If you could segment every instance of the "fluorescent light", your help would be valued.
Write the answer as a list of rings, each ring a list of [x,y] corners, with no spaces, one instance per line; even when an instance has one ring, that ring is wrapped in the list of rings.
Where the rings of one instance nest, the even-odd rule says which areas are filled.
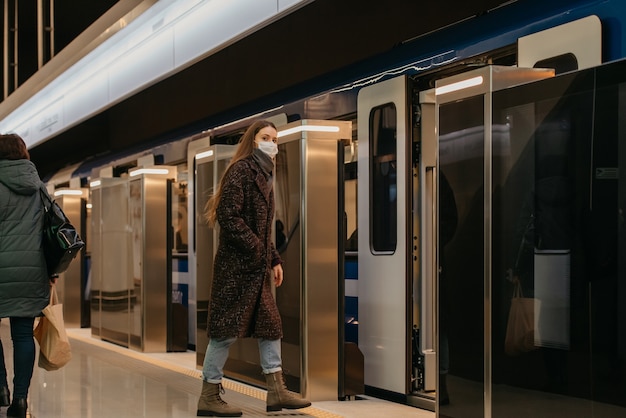
[[[28,98],[13,100],[11,96],[0,107],[0,112],[9,106],[14,110],[0,119],[0,132],[15,132],[21,135],[29,149],[64,131],[126,98],[214,53],[314,0],[253,1],[245,0],[170,0],[156,2],[147,10],[128,24],[121,19],[116,23],[121,29],[92,50],[55,79],[49,82]]]
[[[291,134],[305,131],[322,132],[339,132],[340,128],[337,126],[332,126],[310,125],[301,125],[295,127],[284,130],[278,132],[278,137],[286,136]]]
[[[101,180],[95,180],[91,182],[90,183],[90,187],[92,188],[97,187],[101,185]]]
[[[212,156],[214,153],[214,151],[213,150],[209,150],[207,151],[201,152],[195,155],[196,160],[198,160]]]
[[[71,195],[78,196],[82,196],[83,193],[82,190],[63,189],[59,189],[54,192],[54,196]]]
[[[129,176],[134,176],[144,174],[158,174],[165,175],[169,174],[169,169],[149,168],[140,168],[129,172]]]
[[[446,94],[452,92],[472,87],[480,85],[483,83],[483,76],[479,76],[453,83],[443,86],[435,88],[435,94],[438,95]]]

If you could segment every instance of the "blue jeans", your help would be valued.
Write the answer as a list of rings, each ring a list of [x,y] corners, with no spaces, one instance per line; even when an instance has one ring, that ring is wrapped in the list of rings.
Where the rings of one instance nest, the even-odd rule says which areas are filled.
[[[13,342],[13,362],[14,366],[13,393],[13,398],[27,398],[30,384],[33,372],[35,357],[35,345],[33,335],[34,318],[11,317],[10,322],[11,335]],[[3,348],[0,340],[0,385],[7,385],[7,375]]]
[[[212,338],[208,345],[203,364],[202,379],[209,383],[217,384],[221,383],[223,376],[223,368],[228,357],[230,346],[235,342],[237,338],[234,337],[230,338]],[[281,343],[280,339],[274,340],[258,339],[259,350],[262,370],[264,374],[274,373],[282,370],[281,349]]]

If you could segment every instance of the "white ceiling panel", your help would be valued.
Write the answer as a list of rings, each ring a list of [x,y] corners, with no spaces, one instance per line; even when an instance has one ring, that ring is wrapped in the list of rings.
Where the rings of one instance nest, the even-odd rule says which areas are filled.
[[[128,97],[214,53],[258,29],[312,1],[304,0],[161,0],[97,47],[45,87],[17,105],[13,111],[0,121],[0,132],[16,132],[22,136],[29,148],[37,145]],[[46,65],[55,65],[54,58]],[[127,24],[120,21],[117,26]]]

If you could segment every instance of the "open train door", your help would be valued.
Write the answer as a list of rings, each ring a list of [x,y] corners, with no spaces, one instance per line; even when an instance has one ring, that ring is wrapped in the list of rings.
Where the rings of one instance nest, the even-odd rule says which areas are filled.
[[[413,305],[414,293],[418,286],[418,274],[414,273],[413,253],[415,246],[412,215],[414,207],[412,196],[413,182],[411,155],[413,149],[410,80],[402,75],[362,89],[358,97],[358,139],[359,143],[358,162],[358,277],[359,347],[364,356],[364,379],[367,393],[380,397],[412,402],[413,383],[416,379],[414,337],[418,328],[419,315]],[[418,406],[434,409],[433,398]]]

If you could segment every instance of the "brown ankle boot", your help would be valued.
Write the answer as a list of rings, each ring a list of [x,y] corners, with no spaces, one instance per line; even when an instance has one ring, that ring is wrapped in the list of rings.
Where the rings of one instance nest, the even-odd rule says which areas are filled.
[[[279,411],[283,408],[288,409],[298,409],[307,407],[311,405],[309,401],[305,399],[298,398],[288,391],[283,380],[282,371],[277,372],[265,375],[267,386],[268,387],[266,412]]]
[[[220,394],[224,394],[225,392],[221,384],[214,384],[203,381],[202,392],[198,403],[197,416],[206,416],[229,417],[238,417],[242,415],[242,411],[239,409],[231,406],[221,399]]]

